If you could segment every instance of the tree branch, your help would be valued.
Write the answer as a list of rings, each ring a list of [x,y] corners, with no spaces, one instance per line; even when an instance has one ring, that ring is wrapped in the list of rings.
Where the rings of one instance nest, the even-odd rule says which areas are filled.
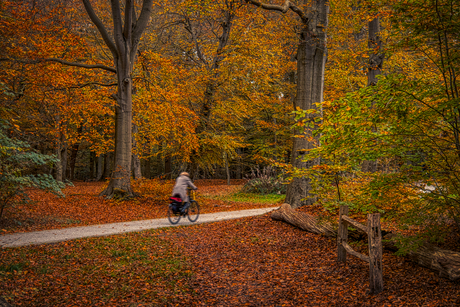
[[[44,62],[56,62],[60,63],[64,65],[79,67],[90,69],[103,69],[109,71],[113,73],[117,73],[117,71],[115,68],[107,66],[100,64],[86,64],[70,62],[63,60],[54,58],[50,58],[48,59],[38,60],[37,63]]]
[[[134,5],[131,0],[127,0],[125,6],[125,11],[123,33],[123,35],[126,41],[131,42],[131,38],[133,27],[133,19]]]
[[[152,11],[153,0],[144,0],[143,2],[143,6],[139,17],[134,28],[132,37],[133,41],[133,47],[140,39],[140,38],[148,23],[149,22]]]
[[[107,84],[96,82],[88,82],[88,83],[71,86],[59,88],[55,88],[51,90],[47,90],[50,91],[52,91],[70,89],[78,89],[93,85],[95,85],[103,87],[109,87],[118,86],[118,83],[113,83]]]
[[[6,58],[0,58],[0,62],[4,61],[8,61],[21,63],[28,64],[37,64],[47,62],[56,62],[65,65],[69,66],[80,67],[90,69],[101,69],[114,73],[118,72],[115,68],[100,64],[87,64],[71,62],[65,60],[54,58],[43,59],[33,60],[25,60]]]
[[[286,0],[285,3],[281,6],[282,5],[269,4],[261,3],[260,1],[254,0],[246,0],[246,2],[254,5],[266,10],[270,10],[279,11],[283,13],[285,13],[290,9],[300,17],[303,23],[308,24],[309,20],[306,14],[297,6],[291,2],[292,1]]]
[[[111,40],[109,35],[104,25],[100,19],[98,18],[93,9],[89,0],[82,0],[88,15],[92,21],[98,29],[107,46],[108,46],[112,53],[114,57],[118,57],[118,52],[116,47],[113,41]]]
[[[111,0],[112,15],[113,21],[114,37],[116,46],[118,51],[119,51],[118,56],[121,56],[125,54],[125,49],[123,33],[122,24],[123,24],[121,16],[121,12],[119,0]]]

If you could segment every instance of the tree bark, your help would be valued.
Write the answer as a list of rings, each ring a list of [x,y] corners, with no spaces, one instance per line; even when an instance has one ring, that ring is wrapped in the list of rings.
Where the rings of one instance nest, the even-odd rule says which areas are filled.
[[[228,154],[226,153],[224,153],[225,164],[225,168],[227,181],[227,185],[230,185],[231,184],[230,167],[229,169]]]
[[[381,74],[383,63],[384,56],[381,49],[382,47],[382,42],[380,38],[380,24],[378,18],[374,18],[368,25],[369,26],[368,41],[369,54],[368,75],[368,86],[373,86],[377,84],[378,80],[377,76]],[[370,172],[372,173],[377,171],[377,161],[364,160],[361,167],[363,172]]]
[[[312,109],[321,110],[316,104],[323,102],[323,95],[324,73],[327,53],[326,44],[326,30],[328,23],[328,14],[329,10],[328,1],[324,0],[315,0],[312,4],[311,12],[308,15],[308,23],[304,25],[302,32],[297,54],[297,93],[294,102],[294,109],[299,108],[303,110]],[[309,151],[317,146],[316,138],[312,135],[313,129],[311,128],[303,133],[294,130],[293,146],[291,160],[291,164],[296,168],[309,168],[315,165],[319,164],[319,159],[304,161],[305,157]],[[286,197],[286,202],[290,204],[294,209],[304,205],[310,205],[316,201],[315,197],[309,193],[311,187],[309,178],[301,177],[303,178],[294,178],[288,187]],[[315,114],[307,114],[310,123],[314,123],[315,118],[320,116],[319,112]]]
[[[148,179],[151,179],[151,161],[152,157],[147,157],[149,158],[145,159],[143,173],[144,173],[144,177]]]
[[[170,154],[168,152],[164,157],[164,169],[165,179],[172,179],[172,158]]]
[[[59,132],[59,137],[57,140],[56,152],[56,156],[58,161],[56,164],[55,171],[55,177],[56,181],[62,182],[63,180],[63,176],[62,155],[63,151],[62,150],[63,146],[63,142],[62,131]],[[57,120],[58,123],[60,121],[60,117],[58,115]]]
[[[138,153],[133,153],[132,157],[133,167],[133,177],[136,181],[137,180],[142,178],[141,166],[141,162]],[[138,146],[135,138],[135,134],[138,132],[138,128],[136,124],[134,124],[133,127],[133,138],[132,143],[133,141],[133,147],[135,150],[136,151],[137,146]]]
[[[103,171],[104,157],[103,155],[99,155],[97,158],[97,168],[96,181],[101,181],[103,177]]]
[[[381,74],[383,63],[384,56],[382,50],[382,42],[380,38],[380,27],[379,18],[377,17],[369,22],[368,47],[370,51],[369,57],[368,78],[368,86],[376,85],[378,80],[377,76]]]
[[[111,173],[113,168],[113,163],[112,159],[113,153],[111,152],[109,152],[105,154],[104,161],[104,165],[103,180],[105,180],[111,177]]]
[[[325,221],[320,221],[315,217],[307,214],[303,212],[299,212],[295,210],[288,204],[284,203],[279,209],[272,212],[271,217],[272,219],[286,222],[303,230],[317,234],[324,235],[329,237],[333,237],[337,236],[338,225],[334,225]],[[350,234],[349,232],[349,237],[351,237]]]
[[[123,15],[119,0],[111,0],[111,6],[113,25],[113,40],[110,36],[104,24],[95,13],[89,0],[82,0],[88,15],[99,31],[105,43],[108,47],[112,54],[117,76],[118,88],[116,97],[117,101],[115,108],[115,147],[114,168],[108,187],[99,195],[107,198],[111,198],[116,194],[122,194],[118,197],[134,196],[131,186],[132,140],[132,72],[140,39],[148,24],[152,10],[153,0],[143,0],[142,8],[138,18],[136,20],[135,1],[131,0],[126,0],[124,4],[124,13]]]
[[[441,249],[429,243],[425,243],[415,251],[409,253],[405,256],[416,264],[433,270],[438,272],[440,276],[455,281],[460,279],[460,253],[453,251]],[[337,237],[338,231],[338,225],[329,221],[320,220],[313,216],[295,210],[288,204],[284,204],[277,210],[272,212],[271,219],[283,221],[303,230],[328,237]],[[396,235],[389,233],[384,236],[383,248],[393,251],[398,251],[394,240],[392,240]],[[348,229],[348,237],[356,240],[365,238],[361,230]]]
[[[62,134],[61,139],[61,146],[62,144],[61,151],[61,162],[60,162],[62,169],[62,178],[64,182],[68,178],[66,174],[67,174],[67,166],[68,156],[67,158],[68,153],[67,144],[65,140],[65,138]]]
[[[76,160],[79,148],[80,143],[78,142],[74,144],[71,149],[70,159],[69,168],[70,166],[69,172],[69,176],[68,176],[70,180],[74,180],[75,174],[75,168]]]
[[[91,151],[90,154],[90,164],[89,177],[88,179],[92,181],[93,180],[94,180],[96,175],[95,172],[96,166],[95,168],[96,161],[96,157],[95,152]]]

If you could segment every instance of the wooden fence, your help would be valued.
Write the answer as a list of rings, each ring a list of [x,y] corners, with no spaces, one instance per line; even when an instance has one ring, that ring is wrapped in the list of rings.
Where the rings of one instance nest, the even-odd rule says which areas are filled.
[[[380,221],[380,214],[368,214],[367,227],[350,218],[348,215],[349,210],[347,206],[341,206],[339,215],[338,244],[338,260],[345,263],[347,253],[352,255],[369,263],[370,285],[370,293],[378,293],[383,291],[382,259],[382,241]],[[348,225],[358,228],[368,234],[369,256],[357,252],[347,243],[348,239]]]

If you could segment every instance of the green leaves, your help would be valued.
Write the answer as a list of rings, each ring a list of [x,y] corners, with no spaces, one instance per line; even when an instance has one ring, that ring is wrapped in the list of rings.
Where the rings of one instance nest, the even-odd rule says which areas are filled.
[[[30,148],[28,144],[19,140],[11,139],[5,134],[5,130],[10,126],[4,121],[0,121],[0,218],[5,207],[18,200],[14,197],[21,194],[23,199],[26,197],[24,190],[25,187],[34,187],[52,192],[63,197],[61,190],[64,186],[63,182],[58,182],[49,174],[41,174],[33,169],[45,165],[51,165],[57,162],[55,157],[38,153]]]

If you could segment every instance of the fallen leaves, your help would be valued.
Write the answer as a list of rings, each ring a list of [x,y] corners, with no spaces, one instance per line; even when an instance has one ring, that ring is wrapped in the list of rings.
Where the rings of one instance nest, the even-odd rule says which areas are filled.
[[[460,284],[439,277],[432,271],[417,266],[388,252],[383,253],[384,291],[377,295],[368,295],[369,271],[367,263],[350,256],[345,264],[337,262],[336,240],[305,232],[285,223],[273,220],[267,215],[220,222],[139,232],[107,237],[73,240],[65,242],[38,246],[2,249],[0,255],[0,281],[1,295],[17,306],[242,306],[455,306],[460,304]],[[69,190],[79,201],[61,203],[62,209],[58,210],[58,202],[52,198],[46,198],[50,203],[44,204],[43,217],[52,212],[78,212],[84,222],[93,221],[90,207],[113,211],[118,220],[122,217],[117,205],[103,200],[98,204],[97,192],[102,186],[81,183]],[[108,219],[109,213],[101,212],[99,221]],[[202,193],[206,192],[206,185],[197,183]],[[365,249],[364,245],[356,245],[356,250]],[[60,218],[74,218],[73,213]],[[84,191],[92,191],[89,197]]]
[[[383,254],[385,291],[378,295],[369,295],[369,269],[367,264],[358,259],[351,257],[346,264],[337,263],[336,240],[304,232],[284,223],[271,220],[268,214],[260,217],[251,217],[238,220],[171,230],[177,236],[171,236],[171,242],[176,244],[191,257],[195,271],[194,287],[198,296],[202,298],[201,302],[195,302],[199,306],[432,306],[451,306],[459,303],[460,285],[438,277],[429,270],[418,267],[387,252]],[[187,239],[178,241],[174,238],[183,233],[187,233]]]
[[[76,182],[73,186],[69,186],[64,189],[65,198],[59,198],[52,194],[40,190],[32,189],[28,191],[31,202],[19,205],[6,211],[0,223],[0,234],[80,226],[162,218],[168,216],[166,211],[173,185],[173,181],[144,180],[138,184],[134,184],[134,188],[141,196],[132,200],[119,202],[98,197],[99,193],[103,190],[106,183],[100,182]],[[230,186],[226,185],[226,180],[199,180],[195,183],[198,187],[197,199],[200,205],[202,214],[207,213],[248,209],[266,207],[270,205],[247,202],[232,202],[214,198],[217,196],[227,195],[241,189],[244,180],[234,180]]]

